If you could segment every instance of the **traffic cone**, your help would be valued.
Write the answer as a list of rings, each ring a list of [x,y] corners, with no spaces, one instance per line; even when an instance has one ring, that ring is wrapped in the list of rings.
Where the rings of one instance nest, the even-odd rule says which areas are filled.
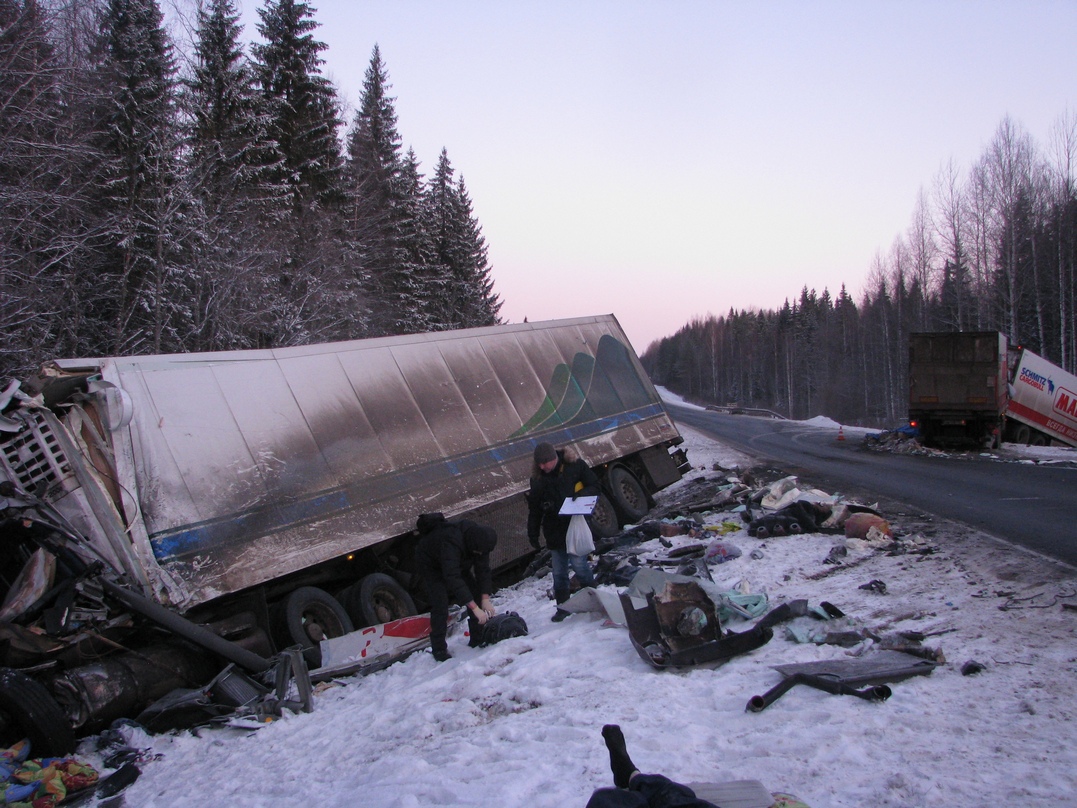
[[[839,427],[839,431],[836,439],[839,441],[844,441],[845,439],[843,432],[843,428],[840,424]]]

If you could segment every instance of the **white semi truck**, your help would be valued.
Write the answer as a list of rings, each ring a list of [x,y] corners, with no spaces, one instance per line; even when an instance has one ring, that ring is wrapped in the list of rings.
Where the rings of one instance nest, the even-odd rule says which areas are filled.
[[[191,686],[229,660],[249,670],[264,669],[272,655],[295,643],[315,650],[319,640],[415,613],[418,598],[412,569],[413,527],[419,513],[437,511],[481,520],[499,533],[493,566],[504,569],[529,558],[525,497],[537,442],[571,445],[599,474],[604,490],[592,529],[608,536],[647,513],[654,492],[676,481],[688,466],[679,434],[614,316],[602,316],[268,350],[53,361],[33,380],[9,384],[0,398],[0,745],[37,723],[51,726],[42,743],[55,748],[69,745],[71,731],[56,727],[54,701],[72,729],[90,732],[179,686]]]

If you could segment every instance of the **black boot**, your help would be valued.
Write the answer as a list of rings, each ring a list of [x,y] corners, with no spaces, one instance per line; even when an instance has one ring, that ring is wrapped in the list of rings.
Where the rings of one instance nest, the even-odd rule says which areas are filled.
[[[610,757],[610,763],[615,785],[619,788],[628,788],[632,775],[638,771],[627,752],[625,740],[619,725],[605,725],[602,730],[602,735],[605,741]]]
[[[432,655],[437,662],[443,662],[448,660],[452,658],[451,652],[450,654],[447,649],[437,649],[432,651]]]
[[[568,600],[569,596],[569,590],[555,588],[554,593],[556,602],[558,606],[552,618],[552,622],[561,622],[570,615],[570,612],[560,608],[561,604]]]

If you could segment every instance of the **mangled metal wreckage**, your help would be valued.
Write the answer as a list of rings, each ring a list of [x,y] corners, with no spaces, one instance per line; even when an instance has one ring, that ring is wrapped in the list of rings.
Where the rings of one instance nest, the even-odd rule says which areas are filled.
[[[594,317],[270,350],[55,361],[36,378],[7,386],[0,398],[0,600],[0,742],[29,733],[52,752],[142,707],[173,689],[207,682],[226,660],[252,673],[266,672],[272,656],[298,644],[316,659],[320,640],[416,614],[411,529],[418,513],[434,511],[480,519],[499,531],[493,566],[506,569],[528,555],[525,498],[535,444],[573,445],[600,476],[604,490],[592,529],[605,536],[645,514],[654,492],[676,481],[687,467],[679,435],[614,316]]]

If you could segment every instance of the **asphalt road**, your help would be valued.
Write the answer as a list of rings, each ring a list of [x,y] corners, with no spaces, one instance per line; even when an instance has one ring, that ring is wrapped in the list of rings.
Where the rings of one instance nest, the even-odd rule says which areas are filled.
[[[882,496],[944,518],[962,522],[997,537],[1077,566],[1077,468],[1009,462],[981,458],[974,453],[945,457],[903,455],[867,449],[859,436],[839,442],[834,431],[800,423],[704,411],[667,404],[668,410],[676,422],[690,426],[766,464],[796,475],[822,490],[859,497]]]

